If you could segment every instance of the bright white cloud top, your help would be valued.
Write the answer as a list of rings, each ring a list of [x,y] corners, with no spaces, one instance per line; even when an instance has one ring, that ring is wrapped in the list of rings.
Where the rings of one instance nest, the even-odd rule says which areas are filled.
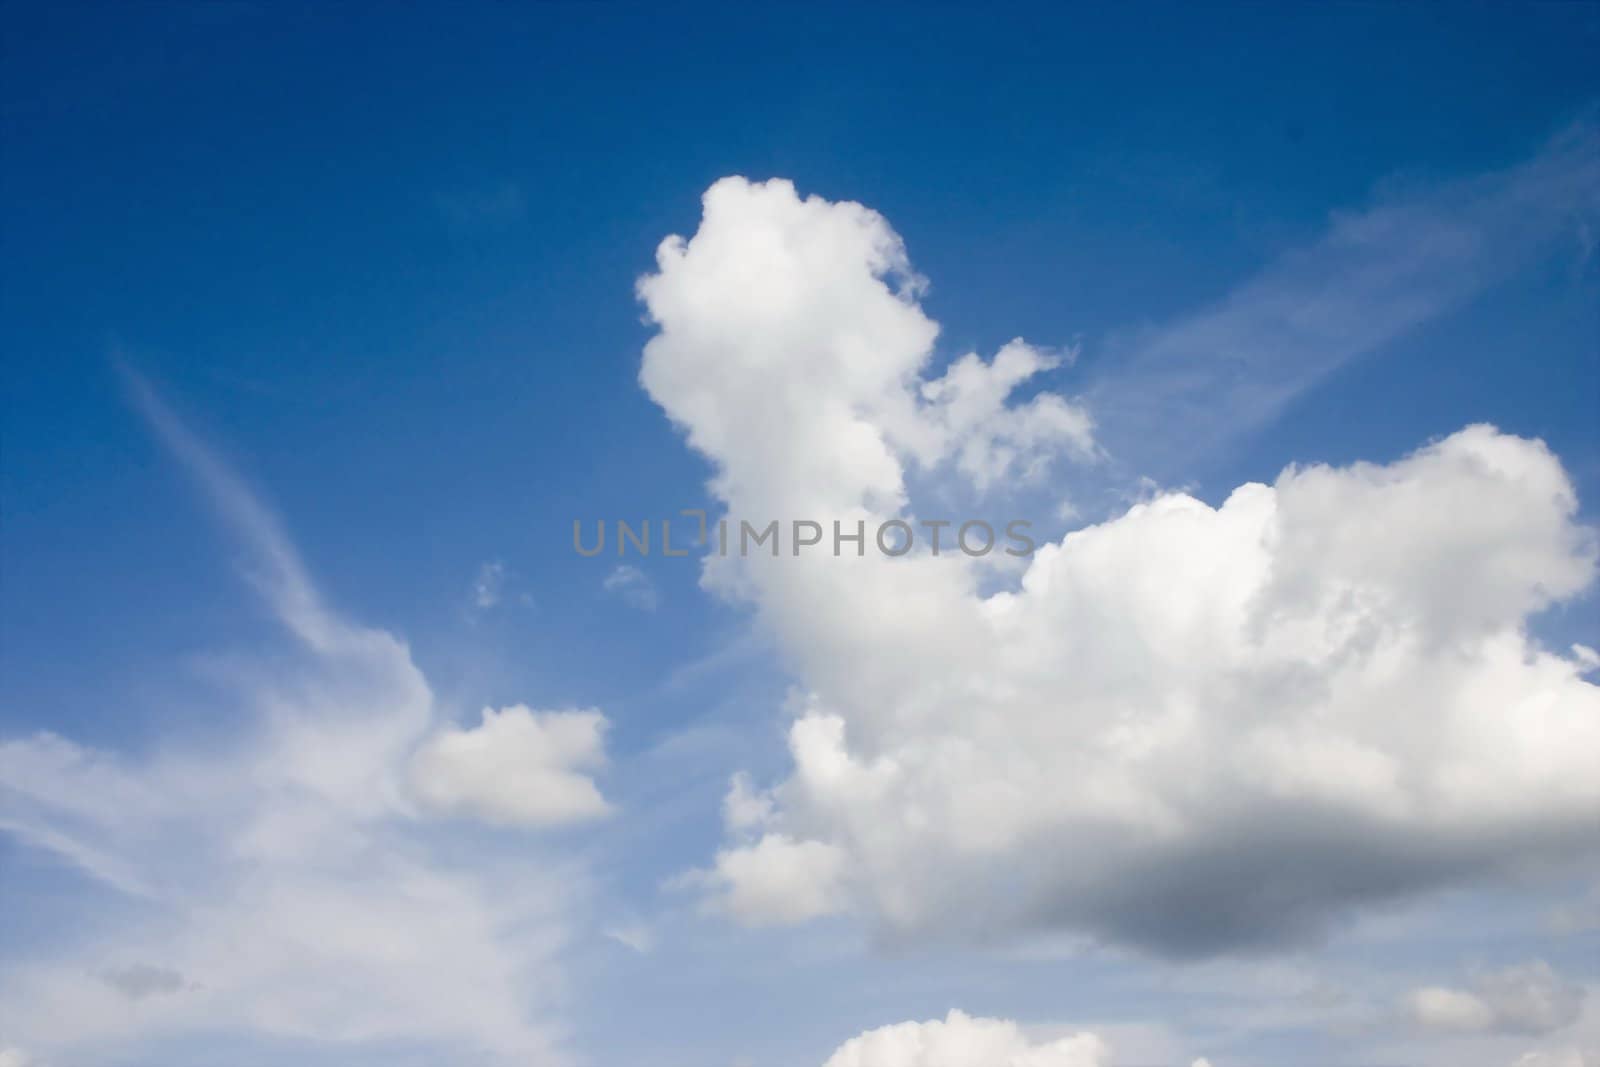
[[[1083,409],[1047,392],[1025,405],[1006,407],[1005,398],[1022,383],[1058,363],[1056,358],[1016,341],[987,363],[972,356],[959,360],[937,381],[919,379],[938,329],[914,301],[922,280],[912,273],[901,241],[882,217],[858,204],[799,198],[790,182],[756,184],[729,177],[706,191],[704,223],[691,242],[669,237],[658,250],[660,272],[640,281],[639,293],[661,330],[646,348],[640,380],[697,447],[717,462],[716,492],[751,517],[842,518],[868,506],[890,514],[904,502],[906,460],[930,467],[951,460],[978,485],[1042,469],[1053,448],[1088,457],[1094,451],[1091,422]]]
[[[985,934],[1048,925],[1177,955],[1304,938],[1361,903],[1593,856],[1600,845],[1600,689],[1583,677],[1584,661],[1540,649],[1526,631],[1532,614],[1581,593],[1595,577],[1595,543],[1562,465],[1543,444],[1474,425],[1392,463],[1287,469],[1270,485],[1242,485],[1219,507],[1171,492],[1041,549],[1013,589],[984,593],[979,565],[959,555],[729,557],[708,562],[707,585],[755,605],[805,686],[789,739],[794,771],[758,801],[741,781],[731,842],[702,876],[714,899],[744,922],[783,922],[854,909],[902,936]],[[950,470],[982,488],[1042,468],[1056,455],[1094,462],[1091,412],[1049,391],[1007,407],[1011,390],[1053,365],[1050,358],[1016,341],[987,362],[968,355],[935,381],[924,378],[937,328],[918,306],[919,281],[888,222],[862,205],[799,197],[789,182],[725,179],[708,190],[698,233],[665,241],[639,293],[659,331],[646,347],[641,383],[714,467],[713,490],[733,516],[875,523],[916,514],[907,474]]]
[[[604,716],[597,711],[536,712],[520,705],[499,710],[483,709],[481,725],[471,729],[443,726],[418,749],[411,763],[411,782],[421,804],[439,813],[472,815],[494,823],[550,827],[604,816],[610,810],[592,779],[584,771],[604,764]]]

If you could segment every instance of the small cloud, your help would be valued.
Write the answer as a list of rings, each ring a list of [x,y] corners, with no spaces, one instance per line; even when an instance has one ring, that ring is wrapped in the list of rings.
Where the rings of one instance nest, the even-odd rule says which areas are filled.
[[[103,971],[99,975],[105,983],[132,1000],[142,1000],[149,997],[176,994],[190,987],[181,973],[171,969],[144,964],[135,964],[131,966]],[[4,1061],[0,1059],[0,1067],[3,1067]]]
[[[648,925],[640,921],[631,921],[609,927],[603,930],[604,936],[642,955],[651,953],[655,946],[655,937]]]
[[[605,592],[619,596],[632,607],[646,611],[656,611],[660,602],[660,594],[653,580],[637,567],[627,564],[620,564],[601,583]]]
[[[413,756],[410,781],[421,807],[438,816],[476,817],[491,824],[550,827],[600,818],[612,811],[587,771],[605,764],[603,736],[608,722],[594,709],[537,712],[523,705],[500,709],[484,708],[479,726],[468,728],[446,726],[429,737]]]
[[[826,842],[796,839],[781,833],[767,833],[751,847],[718,852],[714,869],[690,871],[671,879],[668,889],[700,889],[710,892],[703,906],[709,912],[722,912],[745,926],[784,925],[838,913],[846,908],[846,855],[836,846]]]
[[[479,610],[488,610],[499,604],[503,595],[506,578],[506,569],[502,561],[494,560],[482,564],[474,581],[472,594],[474,607]]]

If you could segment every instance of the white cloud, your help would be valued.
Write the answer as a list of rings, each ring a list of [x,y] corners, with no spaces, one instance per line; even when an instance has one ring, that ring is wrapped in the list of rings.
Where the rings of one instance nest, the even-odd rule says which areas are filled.
[[[1,827],[27,845],[48,850],[89,876],[85,909],[116,918],[46,932],[37,947],[0,967],[0,1032],[51,1058],[86,1064],[189,1034],[224,1035],[232,1048],[269,1040],[338,1044],[408,1041],[449,1049],[453,1061],[562,1063],[551,995],[561,979],[557,960],[586,877],[581,866],[524,839],[513,848],[480,848],[464,866],[458,843],[418,822],[407,777],[410,755],[445,717],[405,645],[393,635],[345,620],[326,605],[272,514],[136,379],[129,386],[152,427],[191,473],[245,550],[248,572],[290,640],[262,662],[232,658],[215,666],[219,690],[206,706],[211,718],[238,726],[167,738],[146,757],[96,751],[48,734],[0,741],[0,792],[7,814]],[[597,758],[597,721],[544,721],[546,748],[529,742],[519,715],[508,712],[509,744],[486,771],[505,776],[518,757],[532,756],[535,780],[558,779],[569,761]]]
[[[838,912],[845,903],[842,882],[846,857],[840,848],[818,841],[795,841],[780,833],[765,834],[754,845],[719,852],[713,870],[704,873],[699,883],[719,890],[718,906],[749,925],[798,922]]]
[[[1001,348],[988,364],[970,353],[955,361],[941,378],[924,384],[919,392],[927,405],[921,416],[938,427],[938,439],[954,452],[956,467],[981,491],[997,484],[1035,480],[1045,473],[1050,455],[1058,447],[1083,460],[1096,457],[1092,423],[1086,410],[1050,393],[1041,393],[1027,403],[1007,408],[1006,400],[1017,387],[1041,372],[1059,367],[1062,361],[1016,340]]]
[[[1542,960],[1473,976],[1469,989],[1432,986],[1414,990],[1407,998],[1411,1017],[1426,1028],[1450,1031],[1494,1031],[1510,1033],[1542,1034],[1565,1028],[1580,1019],[1586,989],[1564,979]]]
[[[471,729],[446,727],[425,740],[412,759],[411,782],[421,805],[435,813],[472,815],[493,823],[550,826],[596,818],[610,810],[591,778],[580,772],[603,764],[604,717],[597,711],[536,712],[521,705],[496,711],[485,707],[480,725]]]
[[[1015,588],[984,596],[978,567],[960,556],[709,559],[707,585],[753,604],[805,685],[790,739],[794,773],[776,785],[765,837],[726,848],[703,880],[744,921],[787,921],[854,907],[903,935],[946,936],[1050,925],[1181,954],[1315,935],[1331,919],[1364,902],[1492,876],[1535,862],[1574,863],[1600,845],[1600,690],[1580,677],[1581,664],[1537,648],[1525,633],[1528,616],[1585,589],[1594,574],[1594,546],[1561,463],[1541,444],[1475,425],[1389,465],[1289,468],[1271,485],[1243,485],[1219,507],[1169,492],[1039,550]],[[699,233],[666,241],[640,292],[659,331],[646,347],[641,383],[715,466],[713,489],[732,515],[875,521],[912,514],[905,472],[945,464],[975,480],[1016,477],[1027,466],[992,459],[1016,441],[1006,391],[1042,364],[1014,354],[956,365],[983,384],[931,397],[918,383],[937,329],[914,300],[918,282],[889,224],[863,206],[799,198],[788,183],[726,179],[709,189]],[[1067,435],[1051,443],[1091,459],[1089,442]],[[977,418],[951,398],[983,395]]]
[[[1082,1033],[1053,1041],[1033,1043],[1015,1023],[1006,1020],[975,1018],[953,1009],[944,1020],[902,1023],[871,1030],[847,1041],[830,1056],[823,1067],[1108,1067],[1111,1050],[1101,1038],[1091,1033]]]
[[[646,346],[640,381],[700,450],[718,461],[716,488],[722,499],[736,501],[750,518],[843,516],[863,502],[892,508],[904,498],[901,453],[930,468],[949,461],[980,485],[1016,472],[1038,470],[1058,450],[1088,458],[1094,448],[1087,412],[1057,395],[1043,392],[1028,404],[1007,408],[1004,400],[1014,389],[1060,361],[1015,340],[987,363],[972,354],[956,360],[938,380],[922,379],[937,330],[913,298],[921,282],[911,271],[901,242],[882,217],[858,204],[799,198],[791,184],[777,179],[760,185],[729,177],[705,193],[705,218],[693,242],[671,237],[658,248],[659,273],[642,279],[638,291],[661,330]]]
[[[618,596],[631,606],[640,610],[655,611],[660,604],[660,594],[653,580],[644,572],[637,567],[629,564],[619,564],[602,581],[602,589],[609,594]]]

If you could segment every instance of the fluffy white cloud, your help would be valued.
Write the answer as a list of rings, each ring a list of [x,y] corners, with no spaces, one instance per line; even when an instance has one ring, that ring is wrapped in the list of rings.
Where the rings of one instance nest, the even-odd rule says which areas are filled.
[[[1512,1033],[1541,1034],[1568,1027],[1581,1016],[1585,991],[1581,985],[1565,980],[1542,960],[1474,976],[1468,989],[1431,986],[1414,990],[1407,999],[1412,1018],[1421,1025],[1433,1029],[1463,1031],[1498,1031]]]
[[[728,913],[751,925],[798,922],[839,911],[844,902],[843,879],[846,856],[838,847],[816,840],[794,841],[782,833],[771,833],[749,846],[720,852],[713,870],[693,881],[725,889],[718,902]]]
[[[795,771],[771,790],[763,837],[734,841],[703,877],[734,914],[749,921],[786,921],[849,907],[867,911],[893,931],[947,935],[1050,924],[1179,954],[1310,935],[1353,905],[1543,862],[1571,862],[1600,848],[1600,690],[1582,677],[1583,663],[1541,650],[1525,633],[1530,614],[1581,592],[1594,576],[1594,546],[1561,463],[1541,444],[1475,425],[1391,464],[1286,469],[1272,485],[1245,484],[1219,506],[1169,492],[1039,550],[1015,587],[988,594],[978,565],[958,555],[749,557],[708,560],[707,584],[753,604],[805,684],[789,739]],[[905,474],[950,464],[981,484],[1015,478],[1030,465],[1012,452],[1047,443],[1092,460],[1087,415],[1048,394],[1007,409],[1006,395],[1046,362],[1017,342],[988,363],[965,357],[933,383],[922,380],[937,329],[915,302],[919,283],[888,223],[863,206],[799,198],[789,183],[726,179],[709,189],[698,234],[666,241],[639,291],[659,331],[646,347],[641,383],[715,466],[714,489],[733,516],[853,522],[915,517]],[[1073,412],[1050,436],[1016,431],[1041,408]]]
[[[841,517],[865,502],[892,508],[904,499],[902,455],[928,467],[951,460],[981,485],[1023,470],[1037,471],[1057,449],[1087,457],[1094,450],[1090,422],[1083,409],[1047,392],[1020,407],[1005,407],[1009,392],[1059,361],[1016,340],[987,363],[972,355],[957,361],[936,381],[920,377],[938,329],[913,299],[922,282],[911,271],[901,242],[882,217],[858,204],[799,198],[788,181],[755,184],[729,177],[706,191],[704,223],[692,242],[670,237],[658,249],[660,272],[641,280],[638,291],[661,330],[646,346],[640,381],[700,450],[718,460],[717,491],[753,519]]]
[[[600,720],[593,712],[538,718],[520,707],[487,714],[481,728],[432,734],[445,717],[405,645],[387,632],[356,625],[328,609],[272,515],[151,395],[133,383],[152,425],[200,483],[245,550],[252,576],[290,639],[267,663],[230,659],[207,709],[227,708],[238,726],[196,738],[170,737],[148,757],[99,752],[48,734],[0,741],[0,829],[79,868],[89,877],[83,923],[47,934],[0,967],[0,1032],[55,1060],[87,1064],[187,1035],[221,1035],[241,1053],[258,1040],[337,1044],[341,1062],[351,1061],[351,1042],[423,1042],[454,1062],[563,1063],[549,998],[583,869],[523,838],[514,847],[477,849],[470,858],[418,819],[409,779],[412,753],[421,745],[428,788],[470,811],[545,821],[594,812],[600,798],[570,767],[598,762]],[[181,1058],[165,1045],[161,1062]]]
[[[1041,393],[1029,402],[1008,408],[1007,399],[1016,388],[1041,372],[1059,367],[1063,361],[1016,339],[1000,349],[989,363],[970,353],[953,362],[941,378],[925,383],[919,392],[925,404],[920,415],[937,428],[936,442],[953,452],[956,466],[980,491],[1007,481],[1031,481],[1044,474],[1053,451],[1059,448],[1082,460],[1096,457],[1092,423],[1085,409],[1051,393]]]
[[[1032,1043],[1013,1021],[971,1017],[953,1009],[945,1019],[896,1024],[869,1031],[846,1042],[829,1057],[823,1067],[1106,1067],[1110,1061],[1110,1048],[1101,1038],[1088,1032],[1050,1042]]]
[[[411,761],[411,783],[421,805],[435,813],[477,816],[492,823],[549,826],[597,818],[610,810],[592,779],[580,772],[603,765],[605,718],[597,711],[536,712],[520,705],[499,710],[483,708],[481,725],[471,729],[445,727],[423,742]]]

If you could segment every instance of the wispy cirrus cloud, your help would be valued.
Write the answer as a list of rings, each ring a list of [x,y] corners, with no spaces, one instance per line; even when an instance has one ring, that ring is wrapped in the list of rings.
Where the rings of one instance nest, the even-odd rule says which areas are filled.
[[[247,576],[293,642],[269,664],[245,661],[227,676],[217,701],[234,709],[238,730],[170,737],[147,756],[97,750],[48,734],[0,740],[1,830],[66,861],[115,897],[121,922],[48,932],[39,951],[0,967],[0,1034],[36,1054],[89,1064],[199,1032],[225,1034],[232,1049],[273,1041],[295,1041],[299,1057],[350,1063],[353,1048],[398,1041],[430,1047],[457,1062],[560,1063],[562,1032],[549,997],[586,875],[583,865],[538,841],[487,841],[466,856],[429,822],[437,811],[541,827],[590,817],[605,806],[585,769],[599,764],[602,716],[510,710],[478,729],[510,723],[513,737],[483,759],[474,732],[455,728],[401,639],[341,616],[329,606],[275,517],[139,377],[127,375],[134,403],[241,547]],[[465,775],[472,782],[471,804],[439,804],[441,789]],[[164,1044],[163,1060],[182,1060]]]
[[[1322,239],[1285,256],[1214,305],[1167,324],[1134,331],[1113,340],[1085,397],[1109,452],[1138,472],[1172,477],[1184,462],[1265,425],[1294,399],[1343,364],[1379,350],[1409,330],[1455,309],[1560,243],[1571,243],[1574,256],[1585,255],[1600,220],[1600,124],[1586,118],[1555,137],[1530,159],[1506,170],[1457,181],[1381,194],[1371,206],[1335,215]]]

